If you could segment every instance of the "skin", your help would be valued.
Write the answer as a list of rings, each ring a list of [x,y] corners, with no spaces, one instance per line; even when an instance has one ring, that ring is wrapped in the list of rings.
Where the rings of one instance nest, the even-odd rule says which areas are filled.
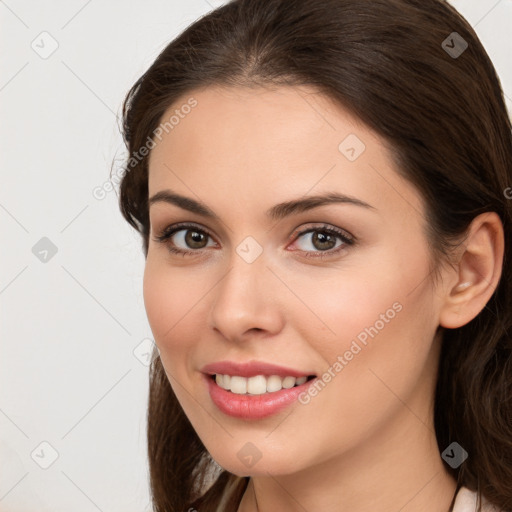
[[[443,265],[440,282],[434,282],[429,265],[429,247],[424,230],[424,207],[420,193],[397,174],[384,141],[337,104],[306,87],[252,88],[209,87],[192,92],[170,108],[165,120],[192,95],[199,102],[151,151],[149,165],[149,197],[166,189],[205,203],[221,220],[212,220],[162,201],[150,205],[151,234],[144,276],[144,299],[148,318],[168,379],[189,420],[213,458],[224,468],[237,475],[252,477],[238,512],[316,510],[361,512],[371,510],[394,512],[448,511],[456,486],[439,454],[433,424],[433,399],[441,338],[439,327],[454,328],[469,322],[486,304],[499,281],[503,252],[503,230],[497,214],[483,214],[475,219],[457,256],[457,266]],[[297,402],[269,418],[248,421],[226,416],[212,402],[199,371],[205,364],[221,360],[273,362],[322,376],[365,328],[373,326],[397,301],[402,307],[306,406]],[[264,212],[277,203],[327,192],[344,193],[371,204],[371,209],[348,204],[329,204],[272,222]],[[169,253],[168,245],[153,239],[170,225],[187,221],[212,233],[191,247],[180,230],[168,244],[197,252],[189,257]],[[323,224],[349,232],[358,241],[340,252],[297,232],[314,226],[320,233]],[[355,161],[349,161],[337,147],[350,134],[355,134],[367,147]],[[246,262],[235,250],[250,235],[264,251],[253,263]],[[250,468],[236,453],[250,441],[262,457]],[[325,259],[305,257],[306,253],[329,254]]]

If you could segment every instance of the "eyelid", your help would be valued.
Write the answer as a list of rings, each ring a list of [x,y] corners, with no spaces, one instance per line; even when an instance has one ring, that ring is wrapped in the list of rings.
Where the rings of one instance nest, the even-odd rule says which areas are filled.
[[[292,234],[292,236],[295,240],[295,237],[311,232],[320,231],[324,230],[328,232],[332,232],[341,237],[351,242],[356,241],[356,237],[354,236],[346,230],[326,223],[321,222],[319,223],[310,223],[313,224],[319,224],[321,225],[316,225],[305,228],[297,228]]]
[[[202,231],[212,238],[215,238],[209,229],[205,227],[198,223],[192,222],[180,222],[168,225],[161,230],[160,230],[158,235],[156,235],[156,238],[162,238],[171,236],[177,232],[184,229],[195,229],[198,231]]]

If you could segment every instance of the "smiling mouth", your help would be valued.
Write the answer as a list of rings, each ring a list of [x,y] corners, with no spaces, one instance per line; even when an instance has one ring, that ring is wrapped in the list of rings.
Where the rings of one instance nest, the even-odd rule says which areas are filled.
[[[296,377],[290,376],[282,377],[275,375],[268,376],[262,375],[258,375],[250,377],[234,376],[222,374],[213,374],[210,378],[215,381],[219,387],[234,394],[245,395],[259,395],[281,391],[283,389],[288,389],[302,385],[317,377],[315,375]]]

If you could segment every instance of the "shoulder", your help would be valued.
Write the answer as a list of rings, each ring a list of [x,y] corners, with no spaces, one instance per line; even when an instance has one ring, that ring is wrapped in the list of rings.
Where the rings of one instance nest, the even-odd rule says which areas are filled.
[[[477,492],[462,486],[457,494],[456,499],[454,503],[453,512],[477,512]],[[504,512],[497,507],[492,505],[483,495],[482,512]]]

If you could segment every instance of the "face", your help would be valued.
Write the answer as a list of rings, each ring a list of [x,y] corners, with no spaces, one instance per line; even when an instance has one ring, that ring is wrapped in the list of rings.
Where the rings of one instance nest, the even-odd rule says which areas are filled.
[[[437,345],[434,339],[439,317],[439,303],[429,275],[429,252],[424,230],[424,206],[419,192],[398,175],[383,141],[340,106],[312,90],[300,87],[262,89],[212,87],[195,91],[167,111],[164,121],[180,109],[179,122],[164,132],[151,152],[149,163],[150,239],[144,277],[144,299],[148,318],[168,379],[187,417],[213,458],[224,468],[237,475],[288,474],[355,453],[359,448],[372,446],[387,427],[411,416],[410,409],[427,416],[435,383]],[[245,380],[244,376],[316,376],[308,381],[272,378]],[[286,368],[246,366],[254,362]],[[231,375],[214,383],[212,374]],[[228,361],[234,365],[215,368],[214,363]],[[331,196],[332,201],[312,199],[318,196]],[[190,199],[177,205],[176,195]],[[233,391],[220,389],[229,381]],[[199,202],[204,209],[191,208]]]

